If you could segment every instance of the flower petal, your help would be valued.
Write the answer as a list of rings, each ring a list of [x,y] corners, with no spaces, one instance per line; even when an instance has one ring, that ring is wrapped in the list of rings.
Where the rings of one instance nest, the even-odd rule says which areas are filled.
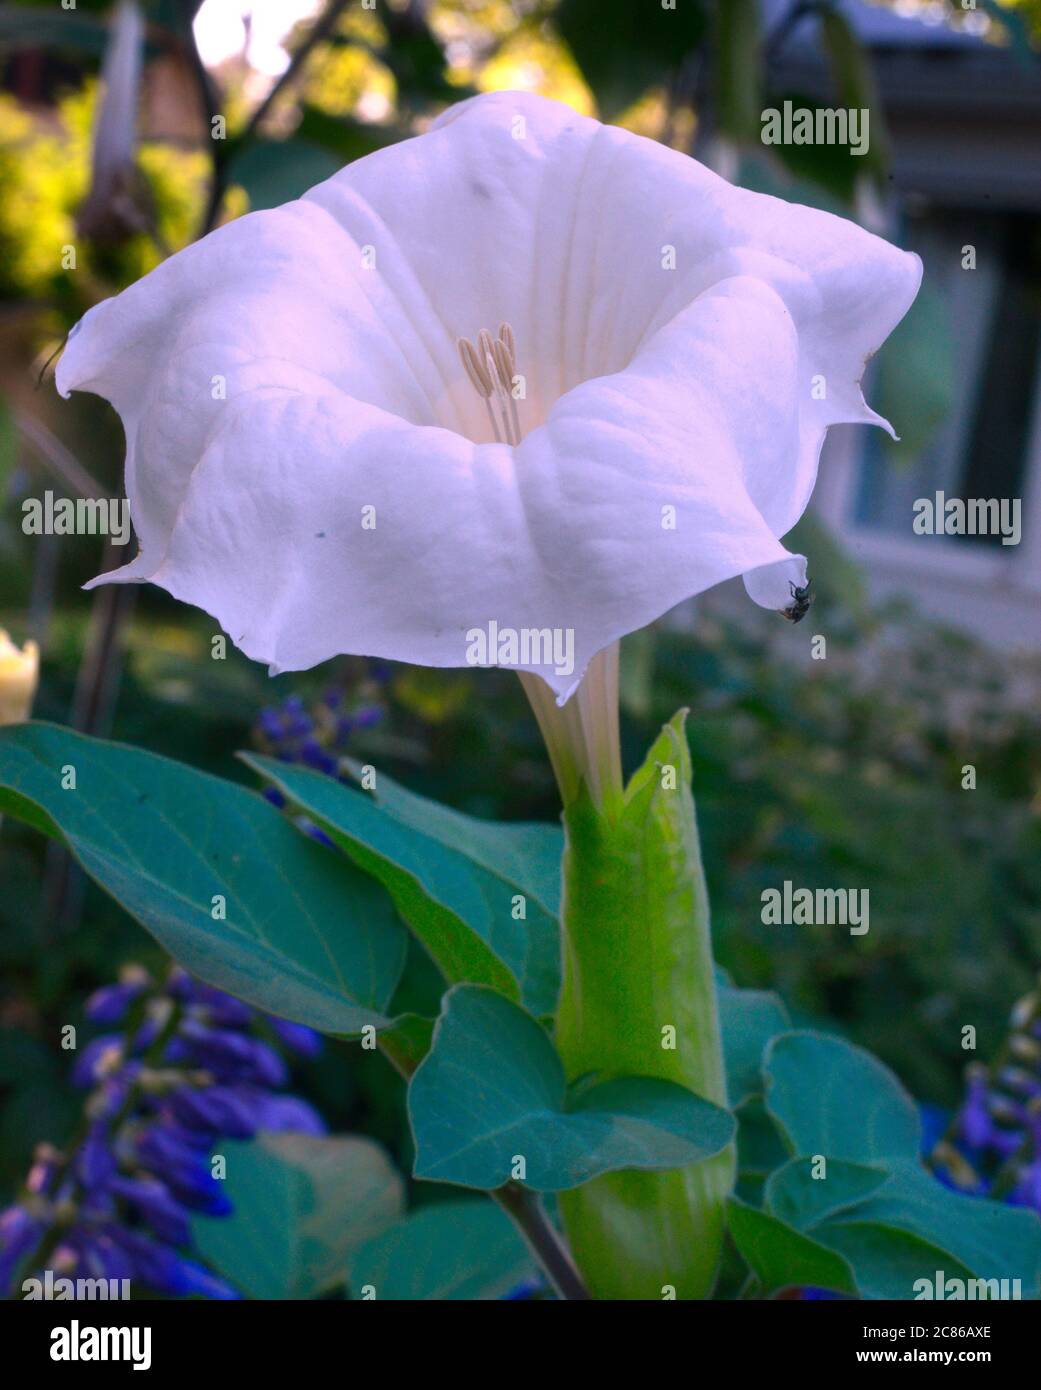
[[[806,567],[779,544],[809,501],[826,426],[843,420],[882,423],[862,401],[863,365],[907,310],[920,283],[920,262],[842,219],[731,187],[685,156],[531,95],[498,93],[459,104],[427,134],[358,161],[293,205],[241,218],[88,313],[59,364],[59,389],[95,389],[120,410],[128,436],[127,487],[142,553],[105,582],[150,579],[213,614],[245,652],[278,670],[301,669],[345,651],[447,667],[467,663],[472,630],[550,631],[574,637],[569,659],[509,657],[566,696],[595,652],[694,593],[742,573],[756,602],[782,608]],[[517,448],[490,443],[492,429],[455,353],[455,338],[510,321],[528,394],[518,404],[526,436]]]

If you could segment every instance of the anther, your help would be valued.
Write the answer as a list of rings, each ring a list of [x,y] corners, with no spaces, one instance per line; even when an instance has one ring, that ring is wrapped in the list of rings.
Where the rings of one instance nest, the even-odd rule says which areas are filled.
[[[520,443],[521,436],[519,416],[513,390],[516,362],[515,336],[509,323],[502,323],[494,340],[487,329],[480,330],[475,343],[461,337],[457,344],[463,366],[473,386],[484,400],[496,441],[515,445]]]

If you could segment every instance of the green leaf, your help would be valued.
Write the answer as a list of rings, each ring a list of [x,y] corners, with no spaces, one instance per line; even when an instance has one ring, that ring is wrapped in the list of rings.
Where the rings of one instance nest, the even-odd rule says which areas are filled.
[[[379,1039],[380,1047],[403,1075],[410,1076],[429,1051],[434,1031],[434,1020],[410,1013],[396,1018],[392,1027],[382,1032]]]
[[[488,1200],[449,1201],[425,1207],[354,1252],[349,1259],[349,1279],[352,1296],[359,1297],[367,1286],[373,1289],[376,1300],[496,1300],[533,1272],[534,1259],[503,1209]]]
[[[814,1228],[814,1237],[843,1258],[854,1272],[857,1290],[862,1298],[870,1300],[909,1300],[915,1297],[915,1283],[922,1278],[932,1281],[938,1268],[948,1277],[967,1280],[972,1274],[943,1250],[907,1232],[878,1225],[849,1223],[841,1225]]]
[[[718,1003],[727,1076],[728,1096],[731,1108],[735,1109],[754,1096],[761,1095],[763,1091],[762,1064],[764,1051],[772,1038],[790,1028],[790,1019],[786,1009],[778,996],[770,992],[738,989],[727,985],[718,986]]]
[[[812,1158],[805,1156],[791,1161],[768,1179],[764,1199],[771,1214],[843,1256],[851,1266],[860,1294],[868,1298],[912,1299],[919,1279],[933,1280],[937,1270],[954,1279],[1020,1279],[1024,1297],[1032,1297],[1041,1280],[1041,1223],[1035,1213],[950,1191],[914,1160],[898,1158],[884,1165],[861,1165],[828,1159],[824,1178],[812,1178]]]
[[[245,761],[277,786],[359,866],[386,886],[401,914],[449,981],[484,983],[524,1003],[534,1014],[552,1014],[559,989],[559,866],[562,835],[555,827],[539,825],[501,825],[478,821],[405,791],[380,772],[376,794],[350,788],[330,777],[261,757],[243,754]],[[514,918],[515,900],[524,898],[525,919]]]
[[[848,1239],[843,1233],[847,1226],[897,1229],[945,1252],[978,1279],[1020,1279],[1024,1297],[1034,1297],[1041,1282],[1041,1222],[1036,1212],[954,1192],[944,1186],[917,1163],[904,1161],[891,1165],[889,1181],[855,1206],[819,1225],[818,1238],[834,1246]],[[940,1267],[950,1276],[961,1277],[948,1264],[919,1267],[917,1277],[930,1277]],[[909,1285],[903,1294],[893,1296],[912,1297]]]
[[[771,1175],[764,1190],[765,1204],[774,1215],[800,1229],[806,1229],[848,1208],[855,1206],[888,1180],[885,1167],[860,1165],[829,1159],[826,1164],[824,1177],[814,1178],[813,1173],[814,1160],[806,1155],[790,1161]]]
[[[777,1127],[757,1097],[742,1104],[736,1112],[738,1124],[738,1170],[742,1177],[764,1179],[774,1170],[785,1163],[789,1156],[780,1136]]]
[[[767,1080],[766,1105],[796,1154],[819,1154],[856,1163],[871,1163],[881,1159],[918,1158],[921,1130],[917,1106],[889,1070],[866,1051],[842,1040],[807,1031],[781,1034],[768,1045],[765,1067]]]
[[[734,1243],[754,1274],[765,1295],[787,1288],[816,1287],[853,1295],[857,1289],[850,1267],[841,1255],[826,1248],[770,1213],[756,1209],[733,1197],[728,1200],[729,1231]]]
[[[409,1089],[409,1111],[416,1147],[415,1177],[491,1190],[509,1181],[516,1157],[526,1160],[525,1184],[538,1191],[572,1189],[600,1174],[621,1169],[657,1170],[683,1167],[721,1152],[734,1137],[733,1117],[675,1083],[649,1077],[623,1077],[567,1089],[562,1064],[550,1040],[538,1023],[511,1001],[482,986],[457,986],[446,994],[430,1052],[414,1074]]]
[[[27,724],[0,730],[0,809],[65,843],[86,872],[148,930],[182,965],[208,982],[274,1014],[332,1033],[355,1033],[366,1025],[386,1025],[385,1009],[402,970],[407,939],[387,896],[372,880],[326,848],[306,838],[260,796],[247,789],[140,750],[87,737],[53,725]],[[75,770],[75,789],[62,789],[64,768]],[[214,920],[215,899],[224,898],[226,919]]]
[[[219,1218],[197,1217],[192,1222],[194,1241],[202,1255],[238,1289],[256,1299],[310,1299],[344,1283],[344,1265],[352,1249],[377,1237],[402,1216],[404,1182],[380,1147],[369,1139],[351,1136],[329,1137],[289,1133],[265,1134],[250,1142],[225,1143],[220,1148],[227,1158],[227,1192],[235,1208],[231,1215]]]

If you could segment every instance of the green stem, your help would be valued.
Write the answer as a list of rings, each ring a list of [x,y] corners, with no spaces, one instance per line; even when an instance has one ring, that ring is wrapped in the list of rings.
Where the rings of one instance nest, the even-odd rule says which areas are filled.
[[[609,813],[616,811],[620,803],[623,789],[620,748],[618,698],[619,646],[615,642],[593,658],[577,690],[563,707],[558,706],[552,690],[539,676],[529,673],[518,673],[542,733],[565,808],[577,799],[584,784],[595,804]]]
[[[564,803],[563,983],[554,1036],[570,1083],[592,1072],[602,1079],[624,1075],[652,1076],[673,1081],[724,1108],[727,1100],[709,923],[709,908],[690,782],[691,770],[682,714],[666,726],[644,764],[623,792],[618,735],[616,647],[600,654],[563,710],[538,677],[521,677],[545,739]],[[573,1257],[594,1297],[604,1299],[706,1298],[714,1287],[725,1236],[725,1203],[734,1181],[733,1150],[680,1171],[612,1173],[561,1196],[561,1210]]]
[[[727,1102],[709,929],[709,909],[689,780],[689,759],[681,719],[670,725],[629,787],[621,816],[609,821],[586,798],[565,809],[566,844],[564,866],[564,980],[555,1036],[570,1081],[592,1071],[603,1077],[634,1074],[671,1079],[724,1108]],[[728,1152],[682,1170],[653,1173],[630,1171],[608,1175],[561,1197],[561,1209],[575,1259],[595,1297],[633,1299],[706,1298],[714,1287],[725,1231],[725,1200],[733,1184],[734,1153]]]

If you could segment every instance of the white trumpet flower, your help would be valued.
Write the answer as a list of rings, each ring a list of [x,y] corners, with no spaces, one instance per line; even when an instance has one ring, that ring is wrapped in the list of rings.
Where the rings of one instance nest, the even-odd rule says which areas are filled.
[[[126,486],[141,551],[131,563],[92,582],[151,581],[212,614],[245,653],[279,671],[304,669],[344,652],[439,666],[467,665],[474,630],[498,634],[493,660],[539,675],[564,702],[595,655],[688,597],[740,573],[756,603],[783,610],[806,580],[805,562],[779,543],[807,507],[827,426],[840,422],[886,423],[866,406],[859,383],[867,361],[909,308],[921,279],[918,259],[837,217],[732,187],[686,156],[533,95],[501,91],[459,103],[422,135],[359,160],[293,203],[240,218],[178,254],[83,318],[58,365],[59,390],[94,390],[117,407],[127,434]],[[564,633],[572,656],[562,669],[553,636]]]

